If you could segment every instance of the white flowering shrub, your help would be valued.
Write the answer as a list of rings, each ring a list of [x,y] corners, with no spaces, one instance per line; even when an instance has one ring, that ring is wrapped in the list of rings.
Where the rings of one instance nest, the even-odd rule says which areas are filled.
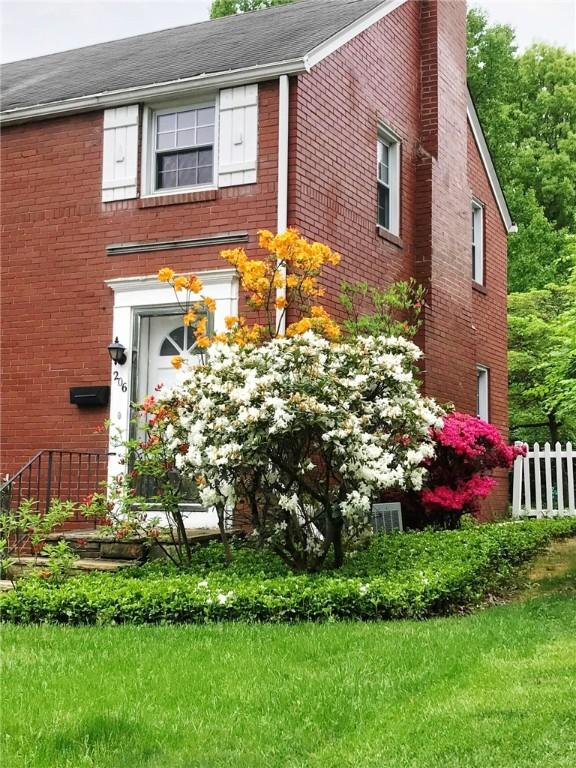
[[[154,432],[161,436],[179,473],[198,482],[203,503],[222,509],[234,507],[247,513],[258,537],[272,547],[294,570],[318,570],[332,551],[335,566],[342,564],[345,550],[369,525],[372,500],[389,489],[421,489],[426,463],[434,454],[430,428],[441,426],[441,411],[436,404],[419,393],[412,369],[421,352],[413,343],[401,338],[363,337],[344,343],[334,343],[309,332],[298,337],[275,339],[257,347],[215,343],[205,364],[189,369],[182,384],[147,400],[147,411],[153,414],[150,442],[154,445]]]

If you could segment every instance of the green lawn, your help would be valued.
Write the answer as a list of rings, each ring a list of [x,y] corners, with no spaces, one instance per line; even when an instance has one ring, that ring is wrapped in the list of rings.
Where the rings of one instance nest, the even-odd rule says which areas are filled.
[[[201,768],[297,768],[546,768],[576,766],[576,573],[561,575],[553,574],[555,594],[541,587],[528,601],[496,606],[475,615],[419,622],[279,625],[139,626],[73,628],[42,626],[2,626],[3,768]]]

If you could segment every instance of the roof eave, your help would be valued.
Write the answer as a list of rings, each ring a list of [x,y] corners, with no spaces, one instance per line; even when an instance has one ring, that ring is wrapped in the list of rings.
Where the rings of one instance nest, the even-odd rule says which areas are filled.
[[[473,100],[468,90],[467,99],[467,110],[469,123],[484,166],[487,174],[490,185],[497,203],[500,214],[505,227],[508,233],[513,233],[517,231],[517,226],[513,223],[506,199],[499,180],[497,172],[493,163],[490,151],[486,142],[479,118]]]
[[[305,59],[301,57],[284,61],[222,72],[203,74],[173,81],[98,93],[60,101],[7,110],[0,113],[0,124],[5,125],[13,124],[110,107],[127,105],[157,98],[171,97],[182,93],[195,92],[274,79],[282,75],[293,75],[307,71]]]
[[[304,58],[308,70],[336,51],[355,37],[379,21],[397,8],[404,4],[408,0],[383,0],[380,4],[370,11],[354,21],[307,53]]]

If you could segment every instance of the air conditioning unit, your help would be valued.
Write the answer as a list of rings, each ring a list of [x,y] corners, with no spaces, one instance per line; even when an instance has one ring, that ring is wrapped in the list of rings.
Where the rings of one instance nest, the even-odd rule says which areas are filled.
[[[372,509],[372,525],[374,533],[381,532],[388,534],[394,531],[403,531],[403,527],[401,505],[398,501],[394,503],[381,503],[373,504]]]

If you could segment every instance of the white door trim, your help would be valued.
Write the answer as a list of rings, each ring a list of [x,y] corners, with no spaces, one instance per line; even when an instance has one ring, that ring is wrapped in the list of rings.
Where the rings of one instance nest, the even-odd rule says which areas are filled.
[[[178,306],[173,287],[159,281],[156,275],[105,280],[105,284],[114,292],[112,339],[117,338],[126,348],[127,362],[122,366],[116,366],[111,362],[110,431],[108,474],[109,481],[124,471],[117,442],[127,439],[129,432],[131,394],[133,386],[132,375],[134,355],[137,353],[133,331],[134,327],[134,318],[144,310],[151,310],[156,307],[160,311],[170,305]],[[216,310],[214,314],[214,329],[217,333],[225,329],[224,317],[238,315],[238,282],[234,269],[220,269],[194,273],[202,280],[206,295],[212,297],[216,303]]]

